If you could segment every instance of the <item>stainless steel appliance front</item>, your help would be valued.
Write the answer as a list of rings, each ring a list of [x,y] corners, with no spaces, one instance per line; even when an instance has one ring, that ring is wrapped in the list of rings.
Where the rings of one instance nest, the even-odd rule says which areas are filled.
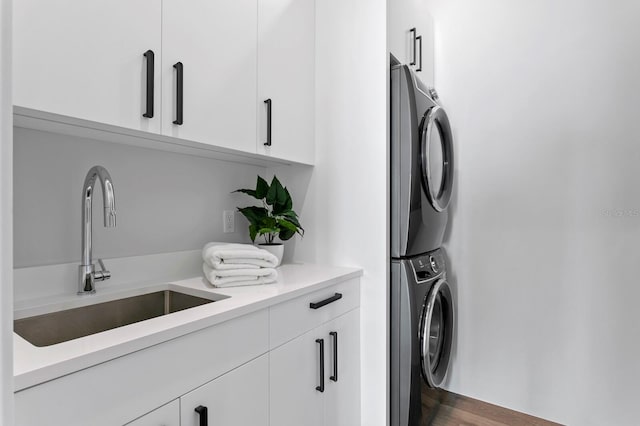
[[[445,112],[429,95],[429,91],[407,66],[398,65],[391,68],[391,165],[390,169],[391,187],[391,245],[390,249],[392,258],[403,258],[425,253],[441,247],[448,219],[448,207],[453,187],[453,143],[449,121]]]
[[[429,413],[424,412],[421,402],[422,391],[427,388],[440,387],[445,380],[449,363],[455,325],[454,301],[451,290],[446,280],[446,268],[443,250],[436,251],[412,258],[391,261],[390,356],[391,426],[419,426],[428,425]]]

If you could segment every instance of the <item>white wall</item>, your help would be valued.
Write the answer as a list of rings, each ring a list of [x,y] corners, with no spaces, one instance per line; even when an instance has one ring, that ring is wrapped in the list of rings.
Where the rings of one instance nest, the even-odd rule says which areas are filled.
[[[12,125],[11,46],[11,0],[0,0],[0,424],[8,426],[13,425],[13,357],[12,334],[13,302],[12,213]]]
[[[265,175],[266,168],[97,141],[20,128],[15,128],[14,176],[15,230],[14,253],[16,267],[66,263],[80,261],[81,245],[81,194],[85,175],[92,165],[99,164],[107,168],[113,179],[116,197],[117,228],[103,228],[101,189],[97,192],[94,200],[93,225],[94,258],[122,257],[202,248],[207,241],[249,241],[246,221],[240,214],[236,214],[236,233],[222,233],[222,210],[236,210],[236,206],[250,205],[253,199],[241,194],[230,194],[233,190],[245,187],[254,188],[257,174]]]
[[[364,268],[361,291],[361,358],[362,426],[385,425],[387,416],[387,312],[388,308],[387,287],[388,269],[387,246],[387,127],[386,101],[387,97],[386,0],[321,0],[316,2],[317,19],[316,110],[316,164],[309,190],[315,199],[314,231],[317,241],[317,261],[343,265],[356,265]]]
[[[313,187],[315,173],[314,167],[299,165],[289,165],[269,168],[263,177],[270,182],[274,174],[290,192],[293,202],[293,209],[298,215],[305,233],[303,237],[296,235],[284,243],[284,252],[283,263],[297,263],[302,262],[317,263],[317,242],[318,234],[316,224],[318,213],[316,209],[316,199]]]
[[[637,425],[637,388],[640,381],[640,289],[637,272],[640,235],[640,51],[639,1],[594,1],[433,0],[432,7],[437,29],[436,85],[453,124],[457,145],[458,188],[447,246],[457,290],[459,319],[456,351],[448,387],[453,391],[567,424],[576,425]]]

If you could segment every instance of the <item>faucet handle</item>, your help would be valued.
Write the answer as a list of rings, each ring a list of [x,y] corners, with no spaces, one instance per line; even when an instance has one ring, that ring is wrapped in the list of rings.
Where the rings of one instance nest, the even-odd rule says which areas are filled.
[[[102,259],[98,259],[98,262],[100,266],[101,270],[99,271],[94,272],[94,279],[97,281],[103,281],[111,278],[111,273],[106,268],[104,264]]]

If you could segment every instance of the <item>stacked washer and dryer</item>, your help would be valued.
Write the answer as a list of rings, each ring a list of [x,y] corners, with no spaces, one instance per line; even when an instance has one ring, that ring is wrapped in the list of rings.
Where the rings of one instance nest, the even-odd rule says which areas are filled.
[[[391,160],[390,177],[391,209],[390,352],[390,404],[391,426],[428,426],[430,417],[421,403],[421,393],[428,388],[439,388],[444,381],[449,364],[455,320],[454,301],[448,284],[444,251],[441,247],[448,222],[448,209],[453,187],[453,153],[451,129],[446,113],[439,103],[435,90],[426,87],[407,65],[393,65],[391,69]]]

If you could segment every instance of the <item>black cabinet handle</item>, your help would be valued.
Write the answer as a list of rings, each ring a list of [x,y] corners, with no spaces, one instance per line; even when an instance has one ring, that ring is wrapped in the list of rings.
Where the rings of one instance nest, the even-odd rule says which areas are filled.
[[[200,419],[199,424],[199,426],[208,426],[208,410],[206,406],[201,405],[195,408],[195,412],[199,414]]]
[[[316,390],[320,392],[324,392],[325,385],[324,380],[324,339],[316,339],[316,343],[320,344],[319,345],[320,364],[319,369],[320,381],[320,385],[315,388]]]
[[[263,144],[266,146],[271,146],[272,142],[272,100],[268,99],[263,102],[267,105],[267,141]]]
[[[144,53],[144,57],[146,58],[146,112],[142,115],[147,118],[153,118],[154,114],[154,66],[155,56],[153,50],[149,50]]]
[[[317,309],[336,301],[342,298],[342,294],[340,293],[335,293],[332,297],[325,299],[319,302],[311,302],[309,306],[310,306],[311,309]]]
[[[414,27],[409,30],[410,34],[412,35],[413,51],[412,59],[410,63],[410,65],[416,65],[417,52],[416,47],[416,43],[417,37],[416,28]]]
[[[173,121],[173,124],[179,125],[183,125],[183,66],[182,62],[178,62],[172,66],[176,69],[177,88],[176,93],[176,120]]]
[[[337,382],[338,380],[338,333],[334,331],[329,333],[333,338],[333,361],[334,369],[333,374],[334,375],[330,376],[330,380]]]
[[[417,70],[416,68],[416,72],[421,72],[422,70],[422,37],[421,35],[416,37],[416,40],[419,40],[420,43],[418,44],[420,45],[419,50],[419,64]]]

